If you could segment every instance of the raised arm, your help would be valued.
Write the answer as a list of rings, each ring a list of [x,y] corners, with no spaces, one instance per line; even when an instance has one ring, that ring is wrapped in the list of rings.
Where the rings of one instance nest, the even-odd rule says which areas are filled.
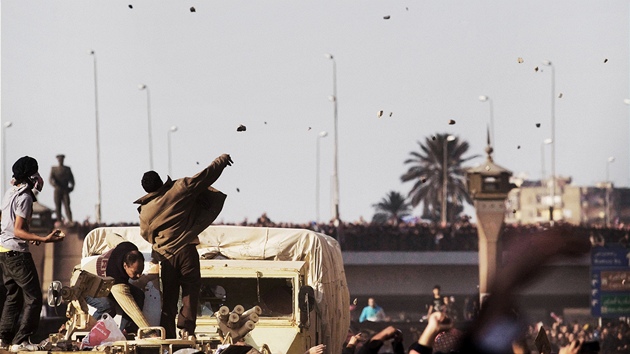
[[[210,165],[203,170],[192,177],[185,178],[183,179],[189,188],[196,189],[206,189],[214,183],[220,176],[223,170],[227,166],[231,166],[233,162],[232,161],[230,155],[224,154],[215,159]]]

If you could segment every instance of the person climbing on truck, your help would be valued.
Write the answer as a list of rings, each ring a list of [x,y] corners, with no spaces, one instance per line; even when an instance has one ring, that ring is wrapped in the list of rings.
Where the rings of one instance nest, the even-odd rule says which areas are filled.
[[[143,289],[129,283],[129,279],[138,280],[143,273],[145,260],[143,254],[139,251],[137,246],[130,242],[120,242],[115,248],[99,256],[97,260],[97,275],[112,277],[115,282],[108,297],[97,298],[87,297],[86,302],[97,309],[92,316],[98,320],[103,314],[107,313],[113,317],[118,313],[123,316],[119,327],[129,333],[136,333],[139,327],[150,327],[150,324],[142,312],[145,296]]]

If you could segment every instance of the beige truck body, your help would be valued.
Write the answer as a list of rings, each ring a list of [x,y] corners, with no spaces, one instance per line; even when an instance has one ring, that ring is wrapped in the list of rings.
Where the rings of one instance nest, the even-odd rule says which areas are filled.
[[[255,328],[244,337],[247,343],[260,350],[265,346],[274,354],[302,354],[310,347],[322,343],[327,345],[327,353],[340,353],[350,324],[349,297],[340,247],[336,240],[326,235],[303,229],[268,228],[231,226],[210,226],[200,234],[197,249],[200,257],[202,281],[196,333],[198,340],[217,338],[218,324],[214,314],[222,305],[232,309],[236,304],[246,307],[259,306],[263,309]],[[85,237],[82,253],[82,267],[89,271],[93,266],[95,257],[111,248],[107,241],[113,236],[132,242],[150,259],[151,245],[141,237],[139,227],[105,227],[93,230]],[[151,325],[159,325],[159,311],[161,303],[158,281],[147,284],[144,311]],[[147,271],[155,271],[155,267],[146,267]]]

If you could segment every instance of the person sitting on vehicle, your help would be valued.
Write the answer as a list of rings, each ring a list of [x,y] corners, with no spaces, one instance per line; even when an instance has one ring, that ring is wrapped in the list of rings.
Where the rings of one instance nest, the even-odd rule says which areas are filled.
[[[129,279],[138,280],[144,271],[144,257],[136,245],[127,241],[119,243],[116,247],[98,257],[96,264],[97,275],[110,277],[114,278],[114,284],[111,289],[109,296],[100,298],[87,297],[86,302],[97,309],[92,316],[98,320],[105,312],[113,317],[117,314],[122,315],[120,330],[126,329],[128,333],[136,333],[139,327],[150,327],[149,323],[142,311],[145,296],[143,289],[129,283]]]

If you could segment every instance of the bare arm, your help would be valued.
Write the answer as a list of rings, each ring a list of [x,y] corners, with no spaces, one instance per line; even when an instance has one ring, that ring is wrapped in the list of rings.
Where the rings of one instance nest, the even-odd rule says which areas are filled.
[[[20,216],[16,216],[16,219],[14,225],[14,232],[15,236],[21,239],[26,241],[39,242],[45,242],[43,243],[52,242],[57,242],[63,240],[63,237],[60,230],[56,229],[45,237],[34,234],[27,231],[27,220]]]
[[[427,325],[425,328],[418,341],[419,344],[429,347],[433,347],[434,340],[439,333],[445,330],[452,328],[452,322],[448,321],[448,317],[443,313],[438,311],[430,315]]]
[[[326,347],[327,346],[323,344],[320,344],[312,347],[308,350],[303,354],[323,354],[325,351]]]

